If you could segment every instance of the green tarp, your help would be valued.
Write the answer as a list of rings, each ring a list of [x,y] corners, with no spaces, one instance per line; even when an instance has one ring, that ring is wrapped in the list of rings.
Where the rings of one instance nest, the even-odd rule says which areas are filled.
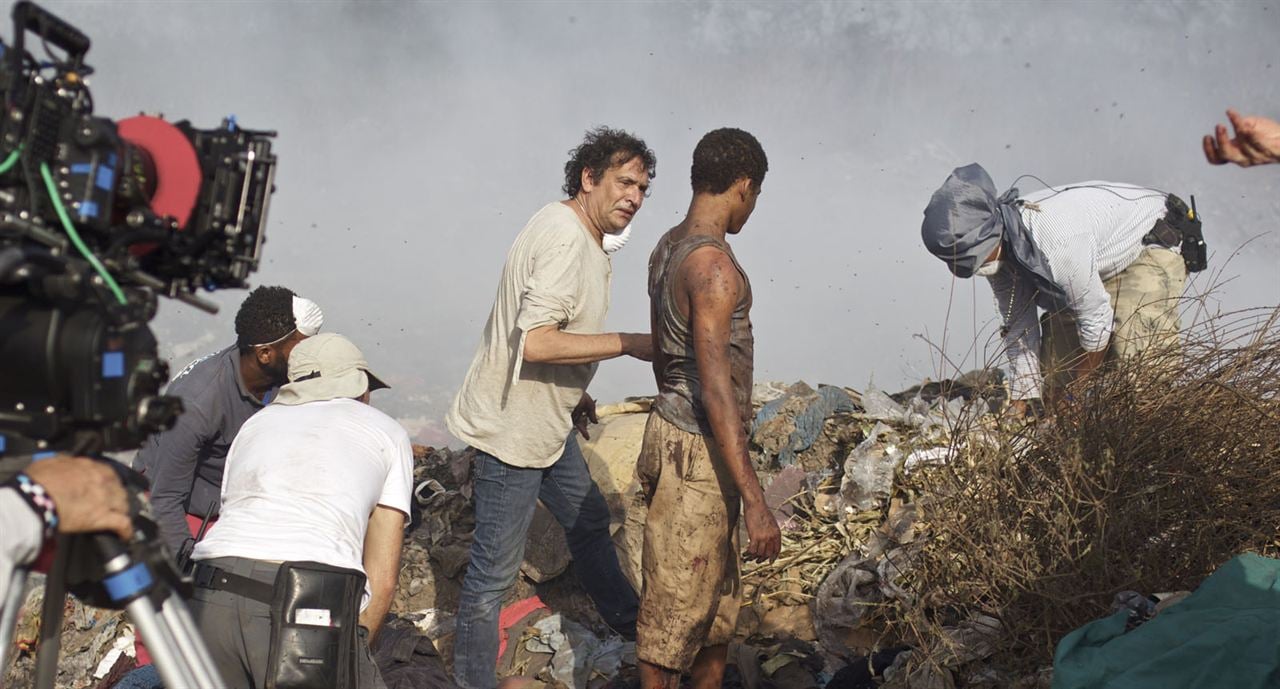
[[[1192,595],[1126,634],[1127,610],[1085,625],[1064,637],[1055,652],[1053,689],[1261,689],[1280,685],[1280,561],[1248,554],[1235,557],[1212,574]]]

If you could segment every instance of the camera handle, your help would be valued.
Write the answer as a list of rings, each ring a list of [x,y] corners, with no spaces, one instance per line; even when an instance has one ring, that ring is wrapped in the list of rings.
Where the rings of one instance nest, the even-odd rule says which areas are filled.
[[[21,65],[20,61],[24,51],[25,32],[30,31],[40,36],[45,40],[65,50],[76,64],[80,64],[90,47],[90,39],[83,33],[59,17],[27,0],[22,0],[14,5],[12,14],[14,22],[14,50],[10,60],[16,66]]]

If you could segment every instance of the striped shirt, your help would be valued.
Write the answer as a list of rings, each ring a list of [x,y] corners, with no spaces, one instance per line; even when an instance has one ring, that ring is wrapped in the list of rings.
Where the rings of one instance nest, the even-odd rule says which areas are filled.
[[[1113,328],[1113,307],[1102,282],[1118,274],[1135,261],[1143,249],[1142,238],[1166,212],[1166,194],[1155,190],[1133,185],[1099,181],[1088,181],[1041,190],[1022,197],[1021,217],[1033,241],[1046,258],[1054,281],[1063,288],[1068,309],[1075,315],[1081,347],[1092,353],[1106,348]],[[1038,398],[1042,381],[1039,357],[1041,335],[1035,301],[1034,283],[1019,271],[1003,269],[989,278],[1005,329],[1003,342],[1009,361],[1012,400]]]

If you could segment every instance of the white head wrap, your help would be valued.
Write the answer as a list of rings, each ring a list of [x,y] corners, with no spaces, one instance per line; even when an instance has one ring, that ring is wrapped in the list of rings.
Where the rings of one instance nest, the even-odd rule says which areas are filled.
[[[297,331],[306,336],[310,337],[316,335],[320,330],[323,324],[323,312],[316,303],[308,299],[294,295],[292,299],[292,309]]]

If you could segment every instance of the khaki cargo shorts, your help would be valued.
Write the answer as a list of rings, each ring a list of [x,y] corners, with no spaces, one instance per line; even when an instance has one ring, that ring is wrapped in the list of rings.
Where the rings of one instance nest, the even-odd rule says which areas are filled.
[[[1185,262],[1179,253],[1157,246],[1146,246],[1135,261],[1123,271],[1103,282],[1114,311],[1113,332],[1107,355],[1107,360],[1130,358],[1149,348],[1177,347],[1179,340],[1179,305],[1187,277]],[[1041,361],[1047,389],[1062,390],[1071,379],[1071,372],[1083,354],[1074,317],[1070,312],[1045,313],[1041,319],[1042,332]]]
[[[737,491],[709,436],[685,432],[651,411],[636,471],[648,506],[642,553],[643,581],[637,625],[637,657],[641,660],[671,670],[687,671],[701,648],[729,643],[732,638],[741,601],[740,560],[736,533],[740,505]]]

